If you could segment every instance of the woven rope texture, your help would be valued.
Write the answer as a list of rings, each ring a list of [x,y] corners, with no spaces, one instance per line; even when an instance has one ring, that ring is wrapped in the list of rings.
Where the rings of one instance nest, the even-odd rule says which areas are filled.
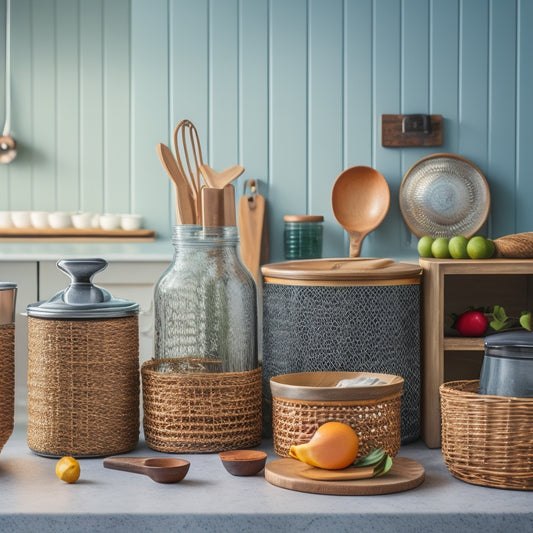
[[[272,398],[273,428],[273,441],[275,453],[283,457],[288,457],[290,446],[308,442],[321,424],[331,421],[337,421],[350,425],[359,436],[359,450],[358,457],[364,456],[375,448],[383,448],[389,455],[394,456],[398,453],[401,441],[401,393],[389,397],[372,400],[346,401],[331,401],[325,402],[292,400],[275,397]]]
[[[479,380],[449,382],[440,386],[442,429],[442,451],[445,463],[452,474],[459,479],[474,484],[509,489],[533,490],[533,398],[518,398],[482,395],[478,394]]]
[[[153,449],[164,452],[177,453],[208,453],[256,446],[260,443],[262,432],[261,401],[261,368],[245,372],[217,373],[184,373],[158,370],[172,365],[170,360],[152,360],[143,364],[141,371],[143,388],[144,429],[146,444]],[[190,360],[190,365],[194,368],[195,362]]]
[[[138,344],[138,317],[134,316],[104,320],[71,321],[28,318],[28,422],[27,441],[30,448],[38,453],[45,455],[101,456],[122,453],[132,450],[137,445],[139,436],[139,367]]]
[[[0,452],[12,433],[14,425],[14,342],[15,328],[14,324],[0,325]]]

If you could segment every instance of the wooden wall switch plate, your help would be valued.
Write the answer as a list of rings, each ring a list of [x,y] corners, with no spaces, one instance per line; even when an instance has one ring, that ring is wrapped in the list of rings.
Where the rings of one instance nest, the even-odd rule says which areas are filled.
[[[431,146],[441,146],[443,142],[443,136],[442,115],[382,115],[382,146],[387,147],[408,147]]]

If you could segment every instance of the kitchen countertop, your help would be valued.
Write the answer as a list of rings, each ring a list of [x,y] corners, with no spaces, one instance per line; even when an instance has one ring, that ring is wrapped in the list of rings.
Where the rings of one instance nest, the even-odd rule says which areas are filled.
[[[190,532],[217,531],[223,532],[248,531],[258,532],[285,531],[338,531],[397,532],[429,531],[436,533],[452,531],[519,532],[533,531],[533,501],[531,492],[505,490],[471,485],[454,478],[445,467],[440,450],[427,448],[422,442],[402,446],[399,455],[418,460],[426,469],[426,480],[419,487],[402,493],[374,496],[332,496],[303,493],[276,487],[265,481],[263,473],[252,477],[234,477],[226,472],[216,454],[179,454],[191,462],[189,473],[181,483],[169,485],[157,484],[147,477],[103,468],[102,459],[81,459],[81,477],[77,483],[70,485],[57,480],[54,472],[56,459],[41,457],[28,450],[25,440],[25,426],[20,423],[0,454],[0,531],[79,532],[185,531]],[[164,456],[141,443],[131,455],[144,456]],[[268,452],[268,462],[277,458],[270,440],[264,440],[260,448]]]

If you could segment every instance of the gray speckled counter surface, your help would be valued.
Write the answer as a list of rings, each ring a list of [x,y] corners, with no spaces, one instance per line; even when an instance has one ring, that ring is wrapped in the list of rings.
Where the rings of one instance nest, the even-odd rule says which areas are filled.
[[[233,477],[224,470],[217,454],[179,455],[191,461],[189,473],[181,483],[169,485],[157,484],[147,477],[103,468],[102,459],[80,459],[82,474],[77,484],[68,485],[57,479],[54,472],[56,460],[35,455],[26,446],[24,425],[19,425],[0,454],[0,531],[60,532],[65,531],[103,531],[132,532],[185,531],[190,532],[213,531],[229,532],[318,531],[403,532],[430,531],[434,533],[454,531],[513,532],[533,532],[533,493],[525,491],[510,491],[470,485],[453,478],[445,468],[440,450],[430,450],[422,442],[403,446],[399,454],[419,461],[426,468],[426,481],[416,489],[396,494],[373,496],[328,496],[296,492],[274,486],[265,481],[263,473],[253,477]],[[163,456],[141,443],[131,455],[146,456]],[[268,461],[279,458],[272,450],[272,442],[266,439],[260,447],[269,453]]]

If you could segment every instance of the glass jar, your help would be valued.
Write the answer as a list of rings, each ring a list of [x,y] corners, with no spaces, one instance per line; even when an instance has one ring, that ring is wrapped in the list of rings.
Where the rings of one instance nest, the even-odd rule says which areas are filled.
[[[239,372],[252,370],[258,367],[257,339],[256,290],[254,279],[238,258],[237,247],[239,242],[238,231],[235,226],[205,227],[189,225],[175,225],[173,231],[174,258],[170,266],[157,283],[155,290],[155,359],[176,359],[168,370],[184,372]]]
[[[286,215],[284,218],[284,240],[285,260],[291,260],[321,258],[322,252],[323,216],[299,215]]]

